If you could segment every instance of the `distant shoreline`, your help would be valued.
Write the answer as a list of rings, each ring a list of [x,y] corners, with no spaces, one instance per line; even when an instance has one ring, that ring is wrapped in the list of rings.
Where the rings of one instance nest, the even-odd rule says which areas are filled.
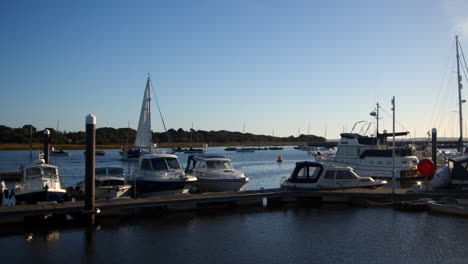
[[[208,144],[209,147],[224,147],[233,146],[237,147],[242,146],[282,146],[294,146],[308,143],[306,142],[275,142],[275,144],[271,144],[271,142],[247,142],[243,143],[239,142],[240,143],[232,143],[228,145],[227,144],[213,143],[159,143],[157,148],[190,148],[188,147],[197,148],[202,148],[204,144]],[[10,143],[8,144],[0,144],[0,150],[29,150],[30,148],[29,144],[18,144]],[[86,145],[65,144],[57,145],[53,144],[49,145],[57,149],[70,150],[84,150]],[[96,145],[96,149],[100,150],[105,149],[120,149],[126,146],[122,145],[111,144],[109,145]],[[32,143],[32,150],[43,150],[43,143]]]

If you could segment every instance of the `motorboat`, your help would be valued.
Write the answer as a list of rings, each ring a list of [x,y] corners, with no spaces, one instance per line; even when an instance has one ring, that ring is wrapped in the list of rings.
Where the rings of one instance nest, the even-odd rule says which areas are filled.
[[[190,189],[196,180],[196,177],[186,175],[182,169],[176,155],[161,153],[154,153],[150,154],[145,154],[140,156],[139,161],[138,168],[135,170],[133,179],[135,184],[133,185],[136,189],[136,195],[140,197],[146,197],[160,195],[169,195],[183,193],[187,193]]]
[[[190,155],[188,158],[187,164],[185,172],[187,175],[191,175],[197,178],[197,182],[194,183],[195,191],[198,192],[211,192],[234,191],[242,191],[249,182],[249,178],[245,177],[244,173],[233,168],[231,160],[224,156],[218,155]]]
[[[251,152],[255,152],[256,149],[255,148],[251,148],[243,147],[245,148],[236,149],[236,152],[245,152],[243,153]]]
[[[270,150],[283,150],[283,147],[277,146],[272,146],[267,148]]]
[[[199,148],[194,148],[190,147],[189,149],[185,149],[184,148],[183,153],[188,154],[200,153],[204,153],[205,151],[205,149]]]
[[[468,156],[461,156],[463,157],[449,158],[448,161],[448,165],[443,165],[434,175],[431,181],[432,189],[457,188],[459,189],[468,187]]]
[[[235,147],[227,147],[223,150],[228,151],[235,151],[238,149]]]
[[[123,168],[117,167],[102,167],[95,169],[95,194],[96,200],[108,200],[112,199],[121,198],[129,195],[129,191],[132,186],[126,183],[125,174]]]
[[[17,204],[27,203],[28,204],[34,204],[40,202],[64,202],[66,195],[66,190],[61,188],[61,185],[57,167],[46,163],[43,159],[37,159],[33,165],[23,167],[23,175],[20,183],[16,184],[14,190],[14,194]]]
[[[388,182],[384,180],[373,179],[372,177],[362,177],[357,175],[351,167],[343,166],[337,166],[329,165],[319,162],[311,161],[296,162],[296,166],[289,178],[285,179],[281,184],[282,189],[295,190],[329,190],[338,189],[361,188],[376,188],[384,186]]]
[[[67,152],[61,149],[58,150],[53,147],[52,147],[49,153],[50,156],[69,156],[72,154],[69,152]]]

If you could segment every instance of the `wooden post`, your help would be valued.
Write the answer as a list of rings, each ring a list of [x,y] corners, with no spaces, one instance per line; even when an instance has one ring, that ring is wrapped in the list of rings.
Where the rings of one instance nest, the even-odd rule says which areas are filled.
[[[437,130],[438,129],[434,128],[432,130],[432,160],[434,164],[435,168],[437,168]]]
[[[49,151],[49,139],[50,131],[47,129],[45,129],[44,132],[44,150],[43,148],[44,154],[44,160],[46,164],[50,164],[49,159],[50,152]]]
[[[86,118],[86,145],[85,152],[86,150],[85,159],[85,211],[89,214],[91,223],[95,223],[94,222],[95,198],[95,143],[96,117],[93,115],[88,115]]]

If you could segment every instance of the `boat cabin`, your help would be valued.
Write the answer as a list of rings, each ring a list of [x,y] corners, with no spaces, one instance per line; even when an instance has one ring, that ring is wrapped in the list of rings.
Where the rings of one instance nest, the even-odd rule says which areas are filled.
[[[227,157],[220,155],[190,155],[188,158],[187,164],[186,168],[185,173],[189,174],[195,170],[202,168],[205,169],[214,169],[212,170],[221,169],[233,169],[232,165],[230,161]]]
[[[448,160],[448,167],[450,171],[451,181],[452,184],[468,184],[468,156],[461,156],[463,157],[452,158]]]
[[[140,170],[145,171],[159,171],[180,170],[181,168],[177,156],[168,154],[159,155],[153,154],[154,155],[151,154],[147,155],[143,155],[140,160],[140,167],[139,165]]]
[[[320,177],[324,168],[322,164],[317,162],[305,161],[301,161],[303,162],[298,162],[297,161],[296,166],[291,175],[288,181],[292,183],[316,183]]]

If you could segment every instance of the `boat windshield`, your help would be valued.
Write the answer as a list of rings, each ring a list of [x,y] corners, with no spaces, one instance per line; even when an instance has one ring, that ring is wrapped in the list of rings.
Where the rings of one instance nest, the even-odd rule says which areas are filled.
[[[212,169],[232,169],[232,165],[229,161],[225,160],[227,161],[208,161],[206,162],[207,166],[207,168]]]
[[[54,168],[43,168],[43,177],[53,179],[57,178],[57,170]]]
[[[169,168],[170,169],[175,169],[173,170],[181,169],[180,165],[177,159],[175,158],[166,158],[167,165]]]
[[[42,172],[40,168],[28,168],[26,171],[26,178],[29,179],[34,178],[32,177],[37,177],[41,176]]]

